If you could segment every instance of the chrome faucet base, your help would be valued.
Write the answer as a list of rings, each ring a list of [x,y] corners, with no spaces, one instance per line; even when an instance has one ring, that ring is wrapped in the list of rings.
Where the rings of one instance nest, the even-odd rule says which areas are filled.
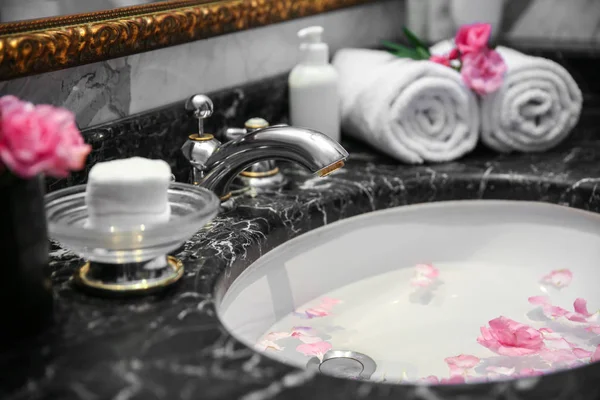
[[[246,186],[250,188],[254,189],[258,192],[269,190],[278,189],[284,186],[288,182],[284,175],[280,172],[279,168],[275,168],[272,173],[268,175],[258,176],[249,175],[246,171],[242,172],[237,178]]]

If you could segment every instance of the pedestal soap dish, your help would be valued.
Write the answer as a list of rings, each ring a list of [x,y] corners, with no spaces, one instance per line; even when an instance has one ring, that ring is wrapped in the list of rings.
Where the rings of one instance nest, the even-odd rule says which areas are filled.
[[[83,287],[99,293],[116,295],[147,294],[166,288],[179,280],[183,274],[183,266],[180,260],[166,255],[179,247],[218,213],[220,201],[215,194],[204,188],[186,184],[172,182],[169,187],[168,198],[171,208],[171,215],[168,223],[148,226],[142,225],[134,229],[120,230],[116,227],[102,228],[89,228],[84,226],[88,218],[88,211],[85,200],[86,185],[80,185],[50,193],[45,198],[49,235],[62,245],[86,260],[85,264],[75,273],[74,281]]]

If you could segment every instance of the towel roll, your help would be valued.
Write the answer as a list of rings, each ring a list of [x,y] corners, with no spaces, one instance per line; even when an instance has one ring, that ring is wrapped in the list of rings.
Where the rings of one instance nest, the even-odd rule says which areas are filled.
[[[497,51],[502,55],[508,68],[503,85],[498,91],[482,97],[481,106],[482,140],[487,146],[500,152],[518,151],[523,152],[539,152],[547,150],[562,142],[569,134],[579,119],[583,102],[581,91],[572,77],[563,67],[553,61],[542,58],[529,56],[508,48],[498,47]]]
[[[334,67],[338,70],[342,125],[344,132],[371,145],[381,151],[403,162],[414,164],[426,162],[442,162],[456,159],[471,151],[477,143],[480,125],[476,97],[464,84],[459,73],[450,68],[427,61],[417,61],[398,58],[384,51],[357,49],[344,49],[337,52],[333,60]]]

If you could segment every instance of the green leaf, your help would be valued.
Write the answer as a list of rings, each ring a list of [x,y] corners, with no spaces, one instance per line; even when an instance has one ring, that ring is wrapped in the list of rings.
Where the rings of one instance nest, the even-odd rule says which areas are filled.
[[[419,60],[420,58],[419,54],[414,50],[412,49],[408,49],[408,48],[403,50],[399,50],[393,53],[396,56],[402,58],[407,58],[415,60]]]
[[[417,60],[422,58],[420,54],[415,50],[402,45],[387,41],[382,41],[382,44],[389,49],[391,53],[398,57],[403,58],[408,58]]]
[[[399,51],[408,50],[412,50],[407,47],[399,44],[394,43],[389,41],[384,40],[383,39],[382,44],[389,49],[394,50],[401,50]]]
[[[429,53],[426,49],[429,47],[421,41],[411,30],[406,27],[403,27],[403,31],[408,40],[414,47],[418,48],[422,48],[426,50],[428,54]]]
[[[430,52],[425,49],[422,47],[417,47],[416,49],[416,53],[419,55],[420,59],[427,60],[429,60],[431,56]]]

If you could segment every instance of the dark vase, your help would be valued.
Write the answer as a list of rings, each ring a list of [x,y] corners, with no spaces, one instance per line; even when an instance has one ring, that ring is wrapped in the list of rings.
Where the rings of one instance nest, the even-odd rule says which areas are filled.
[[[3,342],[21,339],[38,333],[53,320],[53,301],[48,269],[48,261],[49,245],[46,220],[45,216],[43,178],[21,179],[5,171],[0,172],[0,272],[0,291],[1,295],[0,308],[0,317],[1,321],[0,338]]]

